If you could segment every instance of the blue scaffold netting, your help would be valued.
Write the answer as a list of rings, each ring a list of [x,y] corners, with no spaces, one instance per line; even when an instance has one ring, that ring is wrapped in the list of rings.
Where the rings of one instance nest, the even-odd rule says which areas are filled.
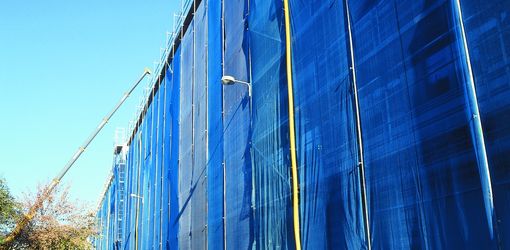
[[[98,236],[92,239],[97,249],[457,249],[510,249],[510,53],[510,1],[504,0],[357,0],[268,0],[198,0],[191,3],[174,40],[169,46],[167,56],[126,146],[115,154],[112,175],[97,212]]]

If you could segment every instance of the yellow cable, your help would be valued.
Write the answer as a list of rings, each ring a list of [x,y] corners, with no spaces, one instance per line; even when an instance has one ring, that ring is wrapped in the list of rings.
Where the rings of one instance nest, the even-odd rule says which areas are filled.
[[[289,120],[290,153],[291,159],[292,188],[293,221],[296,250],[301,250],[300,228],[299,209],[299,196],[298,181],[297,162],[296,151],[295,130],[294,109],[293,90],[292,69],[291,46],[290,14],[289,5],[288,0],[283,0],[284,4],[285,25],[286,61],[286,66],[288,89],[288,98]]]

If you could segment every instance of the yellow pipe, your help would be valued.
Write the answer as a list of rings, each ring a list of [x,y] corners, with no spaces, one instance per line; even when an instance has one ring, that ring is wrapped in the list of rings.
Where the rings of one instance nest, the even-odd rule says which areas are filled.
[[[299,199],[298,178],[297,163],[295,133],[294,105],[293,94],[292,64],[291,49],[291,41],[290,18],[290,12],[288,0],[284,0],[285,29],[286,61],[286,66],[288,89],[288,98],[289,120],[290,153],[291,159],[292,188],[293,221],[296,250],[301,250],[300,228],[299,209]]]

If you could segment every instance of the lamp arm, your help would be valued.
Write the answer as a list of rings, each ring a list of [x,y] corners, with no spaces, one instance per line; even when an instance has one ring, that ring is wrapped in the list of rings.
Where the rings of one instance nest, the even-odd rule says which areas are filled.
[[[235,82],[243,84],[247,86],[248,87],[249,97],[253,96],[252,95],[252,85],[249,83],[244,81],[236,80],[235,81]]]

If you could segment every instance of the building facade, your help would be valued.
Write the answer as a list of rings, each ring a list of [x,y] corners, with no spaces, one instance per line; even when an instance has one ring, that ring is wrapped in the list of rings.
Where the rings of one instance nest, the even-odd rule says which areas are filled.
[[[168,46],[151,91],[126,146],[125,177],[116,172],[98,213],[98,221],[109,221],[115,217],[123,223],[102,223],[96,245],[100,249],[498,249],[510,249],[510,80],[510,0],[332,0],[290,1],[275,0],[196,0],[188,3],[178,29]]]

